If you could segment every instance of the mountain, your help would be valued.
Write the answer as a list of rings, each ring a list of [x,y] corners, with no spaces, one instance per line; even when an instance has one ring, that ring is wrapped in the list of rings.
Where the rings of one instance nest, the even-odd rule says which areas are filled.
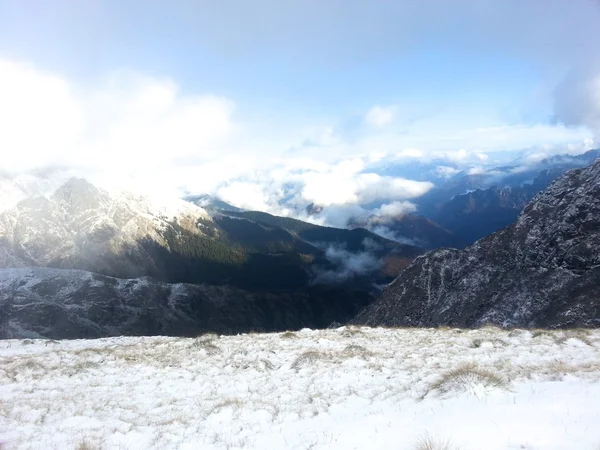
[[[365,268],[359,266],[345,278],[353,278],[364,287],[391,281],[399,271],[399,260],[405,265],[423,251],[417,247],[395,243],[365,230],[348,230],[323,227],[259,213],[209,212],[186,201],[174,199],[159,201],[123,191],[108,192],[95,186],[83,179],[71,178],[49,193],[28,193],[11,208],[0,211],[0,267],[46,267],[85,270],[119,278],[133,278],[148,276],[167,282],[226,284],[245,289],[299,289],[322,279],[320,273],[345,270],[347,261],[327,255],[332,247],[348,253],[348,258],[361,257],[366,253],[382,261]],[[5,192],[9,183],[5,179]]]
[[[415,200],[419,213],[438,222],[442,214],[440,210],[446,202],[452,201],[456,196],[467,195],[473,191],[480,190],[486,190],[491,188],[520,187],[530,184],[535,188],[536,182],[545,177],[551,176],[545,185],[537,184],[538,192],[543,189],[553,180],[568,170],[590,166],[600,155],[600,148],[577,155],[570,155],[566,154],[553,156],[534,163],[520,160],[516,160],[511,164],[499,167],[473,168],[459,172],[440,183],[436,183],[435,188]]]
[[[444,228],[450,231],[456,239],[448,246],[464,247],[514,222],[527,203],[539,192],[546,188],[550,183],[569,169],[585,167],[593,163],[600,155],[600,150],[592,150],[580,155],[557,155],[529,166],[508,166],[495,168],[475,174],[459,174],[443,185],[438,187],[418,200],[419,211]]]
[[[376,260],[373,264],[377,267],[380,283],[385,283],[391,281],[386,279],[391,275],[396,274],[405,267],[417,256],[423,253],[424,248],[410,244],[404,244],[385,238],[362,227],[350,229],[341,229],[316,225],[291,218],[274,216],[267,213],[255,211],[247,211],[243,212],[228,212],[228,216],[246,219],[265,226],[274,227],[285,230],[294,236],[325,252],[325,254],[345,254],[349,260],[353,256],[368,255]]]
[[[207,212],[184,201],[162,204],[127,192],[109,193],[80,178],[71,178],[50,193],[32,192],[12,207],[0,212],[0,267],[17,267],[34,266],[83,269],[116,276],[129,277],[148,275],[160,276],[160,263],[153,253],[155,247],[168,247],[170,233],[185,233],[210,244],[210,236],[216,228]]]
[[[494,187],[486,189],[479,189],[454,197],[440,206],[435,216],[435,221],[446,229],[450,230],[455,238],[454,243],[459,248],[473,243],[477,240],[503,228],[513,223],[526,205],[533,199],[536,194],[544,189],[555,179],[564,172],[560,169],[548,169],[540,172],[532,182],[519,186]]]
[[[401,214],[392,216],[373,216],[364,221],[352,221],[349,227],[362,226],[379,235],[384,236],[395,241],[409,243],[428,250],[441,247],[451,247],[459,245],[459,241],[453,233],[431,220],[423,216],[412,214]]]
[[[0,212],[0,316],[10,317],[11,336],[83,337],[122,334],[196,334],[203,331],[235,332],[254,330],[270,331],[307,327],[319,328],[350,319],[373,299],[380,286],[393,280],[402,268],[424,250],[390,241],[363,229],[345,230],[323,227],[273,216],[250,214],[246,217],[205,209],[178,199],[158,200],[119,190],[104,190],[80,178],[71,178],[59,183],[31,182],[27,186],[5,177],[0,179],[4,206]]]
[[[203,209],[181,200],[171,199],[165,204],[126,192],[110,193],[91,184],[83,179],[71,178],[48,195],[32,195],[21,200],[13,207],[0,212],[0,267],[44,267],[80,269],[123,278],[149,276],[168,282],[231,284],[247,288],[294,288],[307,285],[311,277],[311,267],[301,256],[303,251],[311,252],[306,244],[290,236],[279,236],[269,242],[270,253],[261,254],[259,249],[245,247],[233,233],[228,233]],[[326,258],[322,257],[318,261],[325,264]],[[267,229],[262,236],[266,242]],[[315,247],[313,253],[320,253]]]
[[[37,268],[0,269],[0,339],[9,338],[91,338],[126,335],[160,335],[193,336],[206,332],[231,333],[292,330],[306,327],[325,328],[332,322],[348,320],[367,304],[371,297],[364,292],[318,287],[312,287],[297,291],[275,292],[251,292],[228,286],[219,286],[163,283],[150,278],[132,279],[119,279],[77,270]]]
[[[463,250],[443,249],[430,252],[418,258],[386,288],[379,299],[359,314],[352,322],[377,326],[429,326],[444,325],[473,327],[489,323],[503,326],[554,327],[600,326],[600,160],[588,168],[569,171],[551,184],[544,192],[537,195],[520,214],[516,223],[481,240]]]

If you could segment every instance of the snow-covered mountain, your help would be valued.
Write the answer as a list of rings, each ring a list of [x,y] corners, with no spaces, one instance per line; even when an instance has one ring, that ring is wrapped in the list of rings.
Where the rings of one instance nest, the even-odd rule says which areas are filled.
[[[19,267],[34,266],[83,269],[124,276],[136,276],[147,274],[154,266],[153,259],[140,243],[142,239],[151,240],[160,245],[165,245],[164,232],[174,220],[191,233],[202,235],[204,230],[196,225],[201,221],[211,224],[210,216],[201,208],[180,200],[166,205],[129,192],[110,193],[79,178],[71,178],[51,192],[33,189],[28,192],[18,183],[7,179],[3,180],[2,205],[11,205],[0,212],[0,267]]]
[[[551,184],[547,190],[536,196],[520,215],[516,223],[479,241],[463,250],[441,249],[426,254],[418,258],[389,285],[378,300],[363,311],[353,322],[374,325],[430,326],[446,324],[460,326],[475,326],[490,323],[506,326],[600,326],[600,160],[588,168],[570,171]]]

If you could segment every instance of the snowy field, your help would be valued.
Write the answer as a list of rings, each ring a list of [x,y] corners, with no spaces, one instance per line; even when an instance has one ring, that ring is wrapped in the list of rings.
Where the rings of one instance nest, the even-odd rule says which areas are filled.
[[[222,337],[207,335],[194,339],[158,337],[65,341],[23,340],[0,341],[0,448],[5,449],[306,449],[396,449],[401,450],[562,449],[600,450],[600,331],[504,331],[492,328],[478,330],[341,328],[334,330]]]

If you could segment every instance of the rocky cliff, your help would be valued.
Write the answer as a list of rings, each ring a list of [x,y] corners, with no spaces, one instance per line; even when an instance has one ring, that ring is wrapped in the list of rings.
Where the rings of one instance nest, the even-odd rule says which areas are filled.
[[[352,322],[377,326],[427,326],[448,325],[469,327],[482,325],[567,327],[600,325],[600,160],[588,168],[569,171],[554,182],[527,205],[514,224],[478,241],[464,250],[440,249],[419,257],[386,288],[378,300],[361,312]]]

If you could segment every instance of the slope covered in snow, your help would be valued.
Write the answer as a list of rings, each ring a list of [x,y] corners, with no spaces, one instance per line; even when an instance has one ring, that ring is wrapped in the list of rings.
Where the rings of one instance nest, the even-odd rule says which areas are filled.
[[[0,442],[8,449],[287,449],[510,450],[597,450],[600,443],[600,410],[596,402],[600,395],[600,332],[583,330],[557,331],[531,330],[389,329],[349,328],[321,331],[303,330],[295,333],[225,336],[207,335],[194,339],[156,337],[66,341],[38,340],[0,341]]]
[[[80,178],[72,178],[49,192],[45,189],[32,189],[12,207],[0,212],[0,267],[45,266],[75,268],[127,275],[144,274],[150,258],[139,244],[141,239],[150,239],[164,245],[162,233],[174,218],[192,231],[200,233],[194,223],[200,219],[209,221],[211,217],[202,209],[183,201],[175,202],[173,206],[158,204],[143,197],[129,192],[109,193]],[[12,183],[13,190],[21,185]]]

